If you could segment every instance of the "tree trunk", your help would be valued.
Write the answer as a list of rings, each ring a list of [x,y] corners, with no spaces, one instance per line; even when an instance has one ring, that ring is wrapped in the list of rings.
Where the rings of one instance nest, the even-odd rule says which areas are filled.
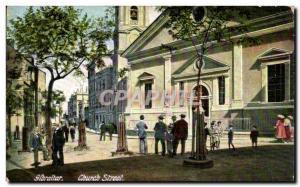
[[[34,86],[35,90],[35,95],[34,93],[35,97],[35,127],[38,127],[39,126],[38,121],[38,103],[39,105],[38,96],[38,82],[39,74],[39,70],[36,66],[35,69],[35,79],[34,77],[35,84],[35,88]]]
[[[46,146],[48,150],[48,154],[49,156],[52,155],[52,148],[51,150],[52,142],[52,130],[51,117],[51,113],[52,105],[51,107],[52,100],[52,96],[54,81],[56,80],[51,79],[48,86],[47,99],[46,104],[46,108],[45,112],[46,122],[45,126],[46,130]]]
[[[9,141],[9,147],[13,146],[12,145],[12,140],[11,125],[11,119],[12,115],[8,114],[8,134],[7,134]]]

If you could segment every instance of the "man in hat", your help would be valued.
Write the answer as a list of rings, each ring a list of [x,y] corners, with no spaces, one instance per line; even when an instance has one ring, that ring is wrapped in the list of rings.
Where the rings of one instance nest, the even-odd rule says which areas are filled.
[[[182,114],[180,115],[181,119],[175,122],[174,125],[173,132],[172,134],[174,135],[173,148],[173,156],[176,156],[177,148],[180,140],[181,144],[181,155],[183,155],[185,151],[185,142],[187,138],[188,134],[188,124],[185,120],[185,116],[186,115]]]
[[[44,160],[47,160],[47,149],[44,147],[43,147],[41,134],[40,133],[38,127],[36,127],[33,131],[31,135],[30,139],[32,150],[34,154],[34,163],[30,165],[37,167],[40,163],[38,157],[38,151],[43,151]]]
[[[105,141],[106,127],[106,125],[104,121],[102,121],[102,123],[100,125],[100,141]]]
[[[162,147],[162,156],[165,156],[165,151],[166,153],[165,146],[165,134],[167,130],[167,126],[166,125],[163,121],[164,118],[161,114],[159,117],[159,121],[156,123],[154,128],[155,134],[154,133],[155,139],[155,154],[158,154],[158,143],[160,140]]]
[[[63,166],[64,164],[64,160],[63,147],[65,143],[64,134],[63,130],[58,123],[57,125],[56,123],[56,127],[53,133],[52,145],[53,147],[53,161],[52,165],[56,166],[59,165]],[[59,153],[59,157],[58,159],[58,155]]]
[[[148,129],[148,127],[144,120],[144,115],[141,115],[140,117],[140,121],[136,124],[136,128],[139,139],[140,151],[141,154],[147,154],[147,134],[146,129]]]

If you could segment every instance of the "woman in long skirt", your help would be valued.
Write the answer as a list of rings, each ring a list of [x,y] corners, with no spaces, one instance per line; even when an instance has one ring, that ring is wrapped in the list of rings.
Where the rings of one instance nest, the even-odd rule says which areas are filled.
[[[276,137],[277,139],[282,141],[282,142],[287,138],[286,133],[285,127],[284,124],[284,116],[280,114],[277,117],[278,119],[276,123],[276,127],[275,125],[276,131]]]

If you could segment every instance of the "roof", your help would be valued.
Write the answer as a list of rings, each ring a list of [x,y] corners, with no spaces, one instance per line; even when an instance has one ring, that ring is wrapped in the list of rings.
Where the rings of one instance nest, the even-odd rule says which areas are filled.
[[[257,30],[268,27],[276,26],[285,23],[294,21],[292,15],[291,17],[291,12],[289,7],[255,7],[223,7],[225,8],[236,9],[240,9],[242,8],[249,11],[253,10],[253,14],[249,15],[249,23],[254,26],[254,29]],[[140,53],[140,48],[147,43],[149,39],[154,37],[165,25],[169,19],[168,15],[165,11],[159,15],[139,36],[121,55],[127,58],[133,54]],[[187,44],[179,44],[180,47],[186,47]],[[176,41],[176,43],[181,43],[184,41]],[[192,45],[188,42],[184,42],[189,44],[187,45]],[[159,50],[164,50],[163,48]]]

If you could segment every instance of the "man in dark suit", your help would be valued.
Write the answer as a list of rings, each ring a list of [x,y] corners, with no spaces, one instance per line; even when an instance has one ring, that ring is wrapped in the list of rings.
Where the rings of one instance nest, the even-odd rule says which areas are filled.
[[[64,161],[63,148],[65,142],[63,129],[57,123],[57,125],[53,133],[52,145],[53,151],[53,161],[52,165],[56,166],[59,165],[63,166],[64,165]],[[59,154],[59,159],[58,156],[58,152]]]
[[[64,123],[64,127],[63,125],[62,129],[65,135],[65,141],[68,142],[69,132],[69,128],[66,123],[65,125]]]
[[[185,120],[185,116],[186,115],[182,114],[180,115],[181,119],[175,122],[174,125],[172,132],[173,136],[174,134],[173,149],[173,156],[176,156],[177,152],[177,148],[180,140],[181,142],[181,155],[183,155],[185,151],[185,142],[188,136],[188,124]]]

